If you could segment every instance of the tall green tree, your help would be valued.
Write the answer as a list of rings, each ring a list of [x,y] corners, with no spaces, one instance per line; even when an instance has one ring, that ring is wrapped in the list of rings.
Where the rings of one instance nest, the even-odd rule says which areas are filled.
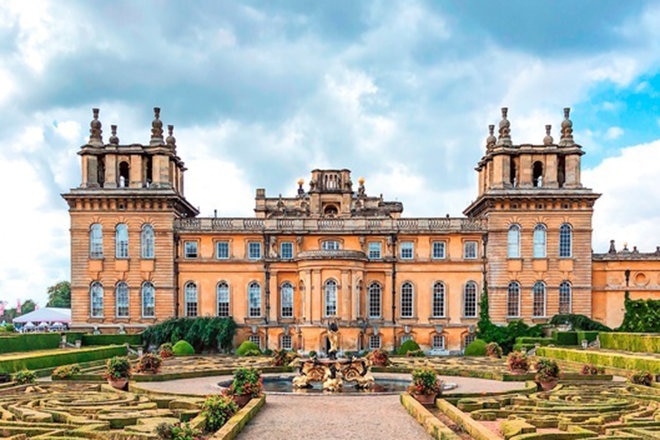
[[[21,315],[23,315],[31,312],[35,310],[36,308],[36,303],[31,299],[27,299],[21,306]]]
[[[61,281],[56,284],[48,288],[48,301],[45,307],[71,308],[71,287],[70,282],[66,281]]]

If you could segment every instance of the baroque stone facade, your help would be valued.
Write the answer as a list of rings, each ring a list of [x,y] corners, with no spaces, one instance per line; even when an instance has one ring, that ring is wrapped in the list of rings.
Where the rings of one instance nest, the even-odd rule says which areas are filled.
[[[73,327],[116,331],[122,327],[132,332],[174,316],[232,316],[240,326],[236,343],[250,338],[264,347],[324,351],[329,323],[339,323],[339,346],[343,351],[397,346],[410,337],[426,349],[446,352],[462,349],[474,336],[482,291],[487,284],[492,320],[501,323],[520,318],[528,322],[545,322],[558,313],[581,313],[613,326],[622,321],[623,291],[631,286],[637,297],[659,296],[660,254],[611,253],[592,256],[591,241],[593,206],[599,195],[581,185],[580,174],[582,147],[574,142],[569,110],[565,109],[560,141],[555,144],[548,125],[542,144],[512,144],[507,109],[503,109],[497,138],[491,125],[484,156],[478,163],[479,183],[478,196],[461,217],[403,218],[403,204],[368,195],[364,179],[353,182],[350,170],[313,169],[309,183],[300,180],[295,197],[267,197],[265,189],[256,189],[254,218],[202,217],[183,195],[185,165],[178,155],[172,125],[164,138],[159,109],[155,108],[150,143],[121,145],[114,125],[108,143],[103,142],[98,110],[94,109],[88,144],[81,146],[82,184],[63,195],[69,206],[71,218],[72,315]]]

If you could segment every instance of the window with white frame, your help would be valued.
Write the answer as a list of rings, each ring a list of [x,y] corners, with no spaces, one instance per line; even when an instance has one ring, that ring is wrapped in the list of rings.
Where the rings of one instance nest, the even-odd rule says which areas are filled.
[[[401,318],[409,318],[413,317],[413,285],[409,282],[404,282],[401,287]]]
[[[280,243],[280,257],[283,259],[293,259],[293,242],[287,242],[289,241]]]
[[[567,281],[563,281],[559,287],[559,314],[571,314],[572,295],[572,291],[571,284]]]
[[[546,258],[546,229],[545,225],[541,224],[537,224],[534,229],[533,236],[533,258]]]
[[[282,335],[280,339],[280,348],[284,350],[292,350],[293,347],[291,335]]]
[[[414,255],[414,243],[409,241],[405,241],[400,243],[400,258],[403,259],[410,260],[408,259],[413,259]]]
[[[560,226],[559,235],[559,257],[566,258],[572,256],[572,228],[570,224],[565,223]]]
[[[513,281],[508,284],[507,297],[507,317],[520,317],[520,285],[517,281]]]
[[[280,291],[281,299],[280,297],[281,305],[281,318],[293,318],[293,301],[294,291],[293,286],[290,282],[285,282],[281,287]]]
[[[380,284],[374,282],[369,285],[368,292],[368,310],[369,318],[381,318],[381,300],[382,290]]]
[[[248,338],[249,341],[255,344],[261,349],[261,337],[258,335],[250,335]]]
[[[155,289],[154,285],[150,282],[146,282],[142,284],[141,293],[142,315],[144,317],[155,317]]]
[[[255,242],[253,241],[248,243],[248,259],[253,260],[257,260],[261,258],[261,242]]]
[[[372,350],[377,349],[381,347],[381,339],[380,335],[371,335],[369,338],[369,349]]]
[[[434,334],[432,338],[432,349],[439,350],[444,350],[445,348],[445,336],[443,335],[438,334]]]
[[[93,282],[90,287],[90,317],[103,317],[104,299],[104,294],[102,285],[98,282]]]
[[[533,287],[533,317],[544,317],[546,314],[546,287],[544,283],[538,280]]]
[[[433,286],[432,307],[432,317],[437,318],[441,318],[445,317],[445,287],[444,283],[440,282],[436,282]]]
[[[142,225],[141,236],[141,258],[146,259],[153,259],[155,250],[155,235],[153,226],[149,224]]]
[[[476,335],[473,333],[468,333],[464,338],[464,348],[468,346],[470,344],[476,339]]]
[[[262,300],[261,295],[261,288],[258,282],[251,282],[248,287],[248,300],[249,304],[248,317],[260,317],[262,313],[261,308],[261,304]]]
[[[337,314],[337,285],[336,281],[332,280],[327,280],[324,286],[325,308],[325,317],[334,316]]]
[[[476,259],[478,254],[477,249],[477,242],[475,241],[466,241],[464,244],[464,259]]]
[[[402,344],[408,341],[413,339],[412,336],[413,335],[409,335],[405,334],[406,335],[402,335],[400,339],[401,344]]]
[[[507,256],[510,258],[520,258],[520,240],[521,230],[519,225],[514,224],[509,227],[507,238],[508,249]]]
[[[335,240],[326,240],[322,242],[322,250],[338,250],[340,249],[340,245],[339,241]]]
[[[102,224],[96,223],[91,225],[90,230],[90,258],[96,259],[103,258],[103,243]]]
[[[432,259],[445,259],[446,257],[446,242],[442,241],[434,241],[432,244],[432,256],[431,254]]]
[[[190,259],[199,257],[198,256],[198,245],[197,241],[185,241],[184,244],[184,258]]]
[[[380,242],[369,242],[368,245],[368,255],[369,259],[381,259],[382,257],[382,243]]]
[[[219,259],[229,259],[230,255],[230,250],[229,241],[220,241],[216,242],[216,258]]]
[[[198,312],[198,296],[197,285],[193,282],[187,282],[184,288],[185,296],[185,301],[184,308],[185,316],[189,317],[193,317],[197,316]]]
[[[472,318],[477,316],[477,287],[475,282],[469,280],[466,284],[464,288],[463,303],[463,316],[467,318]]]
[[[230,316],[230,289],[228,283],[225,281],[220,281],[217,286],[217,315],[220,317],[226,317]]]
[[[116,246],[116,258],[128,258],[128,228],[126,224],[121,223],[116,226],[115,242]]]
[[[116,286],[115,297],[116,313],[116,317],[129,317],[129,296],[128,285],[124,282],[119,282]]]

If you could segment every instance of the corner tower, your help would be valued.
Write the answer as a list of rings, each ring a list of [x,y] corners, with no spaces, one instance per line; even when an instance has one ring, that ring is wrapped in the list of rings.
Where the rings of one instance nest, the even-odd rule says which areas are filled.
[[[582,185],[580,173],[580,161],[584,151],[574,140],[569,108],[564,109],[560,140],[556,144],[551,134],[551,125],[546,125],[542,144],[512,144],[510,122],[507,118],[507,108],[503,108],[498,137],[494,135],[494,125],[490,125],[485,154],[476,167],[479,174],[479,197],[464,212],[468,217],[486,219],[488,231],[486,253],[490,315],[494,322],[503,323],[515,319],[523,319],[530,323],[543,323],[557,313],[576,313],[592,317],[591,295],[592,259],[591,244],[593,205],[600,195]]]
[[[159,108],[155,108],[150,141],[147,145],[135,144],[119,144],[116,125],[112,125],[108,143],[104,143],[98,109],[93,109],[89,141],[80,148],[82,182],[79,186],[62,195],[69,205],[71,224],[71,271],[72,327],[106,329],[115,331],[120,327],[137,330],[160,320],[176,315],[177,306],[174,219],[197,216],[198,212],[185,198],[183,193],[185,165],[177,155],[172,125],[168,126],[168,136],[164,138]]]

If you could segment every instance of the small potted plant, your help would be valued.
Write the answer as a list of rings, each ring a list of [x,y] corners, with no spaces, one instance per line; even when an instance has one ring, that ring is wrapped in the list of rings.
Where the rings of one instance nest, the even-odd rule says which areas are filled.
[[[653,375],[648,371],[636,371],[630,376],[630,381],[635,384],[647,386],[651,386],[653,381]]]
[[[549,359],[541,359],[536,363],[535,367],[537,371],[535,375],[535,380],[541,387],[545,391],[550,390],[556,386],[559,380],[559,375],[560,371],[556,361]]]
[[[518,351],[512,351],[507,357],[507,365],[509,369],[512,373],[517,375],[526,374],[529,370],[529,365],[527,357],[525,353]]]
[[[165,359],[174,356],[173,345],[170,343],[163,343],[159,348],[159,355],[161,359]]]
[[[104,376],[111,386],[117,389],[124,390],[126,387],[131,376],[131,366],[128,357],[115,356],[115,357],[108,359]]]
[[[486,355],[492,358],[497,358],[497,359],[501,358],[502,354],[502,350],[500,346],[495,342],[491,342],[486,345]]]
[[[155,354],[151,353],[146,353],[139,358],[136,365],[136,370],[138,373],[142,373],[157,374],[160,370],[162,363],[161,357]]]
[[[260,371],[253,368],[241,367],[234,371],[234,378],[231,385],[226,391],[226,395],[231,396],[239,407],[243,407],[251,398],[260,396],[263,392],[263,382]]]
[[[442,384],[435,371],[429,367],[424,367],[413,370],[412,375],[412,382],[408,389],[409,393],[417,400],[424,405],[430,405],[434,403],[437,395],[441,394],[442,388]]]
[[[381,348],[377,348],[379,349],[375,349],[368,354],[367,357],[372,363],[375,366],[381,366],[383,367],[389,365],[389,355],[387,351]]]
[[[595,366],[596,365],[590,364],[584,364],[581,369],[580,374],[594,376],[600,374],[604,374],[604,368]]]

